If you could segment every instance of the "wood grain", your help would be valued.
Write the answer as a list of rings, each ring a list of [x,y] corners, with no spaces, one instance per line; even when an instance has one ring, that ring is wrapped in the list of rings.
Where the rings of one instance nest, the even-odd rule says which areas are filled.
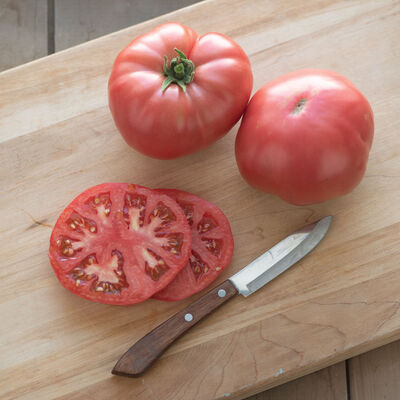
[[[55,47],[56,51],[62,50],[98,37],[107,34],[170,12],[192,4],[198,2],[199,0],[115,0],[111,2],[108,0],[68,0],[67,2],[63,0],[55,0]]]
[[[398,341],[353,358],[349,362],[351,397],[352,400],[374,400],[378,399],[393,400],[398,400],[400,391],[400,384],[399,380],[400,372],[400,342]]]
[[[0,335],[0,397],[7,399],[65,399],[131,397],[142,399],[240,399],[400,338],[400,277],[398,273],[400,218],[398,203],[400,196],[400,123],[397,117],[400,104],[398,72],[400,68],[400,3],[390,1],[315,1],[304,3],[288,0],[284,4],[267,1],[210,0],[34,62],[0,74],[0,233],[1,237],[0,252],[0,314],[3,320]],[[218,29],[238,42],[250,56],[254,72],[255,90],[268,80],[295,69],[311,66],[335,69],[353,81],[371,102],[376,117],[376,133],[366,176],[359,187],[351,194],[325,203],[305,208],[291,206],[274,197],[252,190],[239,176],[232,153],[236,129],[211,147],[189,157],[165,162],[144,157],[127,147],[116,130],[107,107],[106,93],[107,79],[114,57],[132,38],[158,24],[172,19],[189,25],[201,33]],[[323,243],[296,266],[247,299],[237,297],[196,326],[171,347],[141,380],[110,376],[109,372],[120,355],[134,342],[188,303],[172,304],[150,300],[137,306],[123,308],[90,303],[74,296],[62,289],[50,268],[46,253],[51,226],[65,205],[80,192],[90,186],[105,181],[128,181],[153,187],[179,188],[202,196],[218,205],[230,219],[236,247],[231,266],[220,277],[219,283],[297,228],[327,214],[334,215],[333,225]]]
[[[330,367],[277,387],[249,398],[246,400],[350,400],[347,398],[346,375],[346,367],[345,362],[341,362]]]
[[[40,57],[47,55],[47,0],[2,0],[0,4],[0,71],[28,62]]]
[[[233,297],[238,294],[237,290],[229,280],[226,280],[209,291],[194,302],[189,305],[172,316],[136,342],[120,359],[113,369],[112,373],[116,375],[131,377],[136,377],[141,375],[172,343],[189,329]],[[223,295],[219,297],[219,291],[223,291]],[[188,316],[192,319],[186,320],[186,316]]]

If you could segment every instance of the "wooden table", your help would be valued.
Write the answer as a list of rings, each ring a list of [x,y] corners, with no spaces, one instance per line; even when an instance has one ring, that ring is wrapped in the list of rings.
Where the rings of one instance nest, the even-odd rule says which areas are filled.
[[[208,398],[240,398],[399,338],[398,296],[399,282],[395,272],[400,231],[398,211],[395,206],[399,198],[399,148],[397,111],[399,107],[399,3],[387,1],[286,3],[278,5],[264,1],[217,1],[213,0],[132,28],[117,34],[4,74],[0,75],[1,197],[3,271],[1,306],[3,320],[1,364],[2,395],[9,398],[83,398],[92,395],[98,398],[136,393],[141,399],[149,398],[159,389],[150,376],[140,391],[129,381],[110,381],[104,374],[103,362],[108,366],[131,339],[134,326],[119,341],[101,338],[103,318],[114,314],[107,308],[84,304],[61,291],[45,260],[47,226],[52,224],[65,201],[92,182],[109,177],[120,179],[129,175],[112,166],[112,157],[107,158],[109,175],[89,157],[88,165],[76,167],[85,151],[79,150],[78,136],[65,137],[76,123],[97,152],[96,143],[111,141],[113,151],[120,150],[123,165],[129,165],[134,154],[117,139],[107,111],[103,85],[116,51],[136,35],[163,21],[178,20],[201,32],[216,30],[228,34],[240,43],[249,55],[254,68],[256,89],[269,79],[294,69],[311,66],[335,69],[350,78],[370,99],[376,115],[377,133],[366,178],[354,194],[310,209],[292,208],[277,200],[240,187],[239,194],[252,199],[254,208],[263,212],[259,215],[246,211],[247,218],[272,222],[271,231],[247,230],[234,212],[235,203],[219,196],[216,187],[203,192],[231,214],[240,244],[246,245],[250,237],[261,248],[261,241],[272,245],[290,226],[281,227],[281,222],[287,219],[293,224],[328,211],[335,214],[341,231],[307,263],[300,264],[298,270],[270,287],[269,292],[253,300],[252,317],[239,321],[235,312],[246,303],[238,302],[225,311],[233,320],[236,333],[223,332],[224,339],[231,338],[239,349],[232,357],[248,354],[243,347],[258,341],[250,335],[253,323],[270,324],[271,328],[285,330],[281,318],[296,320],[300,314],[301,325],[311,326],[310,316],[317,315],[324,320],[316,337],[322,340],[313,346],[306,340],[298,347],[288,346],[291,336],[270,340],[269,351],[247,365],[257,369],[243,372],[246,380],[237,385],[233,380],[240,378],[229,369],[241,364],[234,359],[224,365],[225,380]],[[33,9],[22,1],[8,1],[0,14],[10,24],[29,26],[28,31],[16,30],[12,48],[19,42],[24,51],[8,54],[6,67],[70,46],[68,30],[72,30],[75,43],[105,32],[98,28],[116,30],[115,20],[130,21],[128,1],[113,1],[117,14],[104,21],[106,3],[98,2],[93,13],[85,0],[66,8],[65,3],[39,1]],[[399,343],[395,343],[349,360],[346,366],[343,362],[255,397],[259,399],[346,399],[349,392],[352,399],[398,399]],[[210,341],[201,342],[198,335],[212,335],[212,328],[220,328],[217,315],[189,335],[164,358],[196,357],[196,351]],[[67,364],[85,357],[83,340],[88,340],[88,333],[95,338],[99,366],[84,373],[76,372],[67,377],[57,351],[65,354]],[[232,144],[232,134],[209,150],[194,157],[201,164],[206,157],[229,164],[220,154]],[[175,309],[166,307],[155,317],[138,317],[146,330]],[[75,310],[80,307],[93,315],[86,326]],[[321,273],[316,261],[345,270]],[[233,268],[252,255],[243,251],[235,257]],[[125,311],[116,311],[118,321],[132,322]],[[115,343],[115,351],[101,349],[103,343]],[[68,358],[67,347],[72,344],[78,350]],[[299,363],[291,354],[293,349],[304,357]],[[77,331],[59,329],[77,323]],[[98,136],[94,143],[87,135],[89,130]],[[163,183],[150,174],[148,178],[153,184]],[[83,49],[92,57],[81,61]],[[196,191],[188,182],[183,182],[184,187]],[[220,373],[212,363],[210,373]],[[198,398],[208,397],[198,388]],[[49,330],[49,312],[54,324]],[[170,183],[177,183],[171,171]],[[41,299],[55,301],[41,305]],[[96,25],[88,17],[99,18]],[[299,294],[290,292],[294,284]],[[310,335],[310,329],[304,328],[304,335]],[[59,146],[49,150],[48,143]],[[267,209],[259,205],[267,201]],[[308,279],[300,280],[302,272]]]

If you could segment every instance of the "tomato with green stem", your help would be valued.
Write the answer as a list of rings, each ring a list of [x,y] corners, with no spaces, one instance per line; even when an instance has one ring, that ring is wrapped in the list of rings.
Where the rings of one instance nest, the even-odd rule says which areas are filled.
[[[110,109],[116,125],[126,142],[132,147],[146,155],[162,159],[170,159],[189,154],[206,147],[227,133],[240,118],[247,104],[252,88],[253,79],[249,59],[239,45],[225,35],[218,33],[210,33],[200,36],[190,28],[177,23],[166,23],[135,39],[116,57],[109,80],[108,91]]]

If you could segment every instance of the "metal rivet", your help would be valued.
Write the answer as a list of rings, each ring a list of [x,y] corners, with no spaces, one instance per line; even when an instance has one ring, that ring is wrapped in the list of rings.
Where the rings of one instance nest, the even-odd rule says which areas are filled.
[[[186,322],[191,322],[193,319],[193,315],[189,313],[185,314],[184,318]]]
[[[224,289],[220,289],[218,292],[218,296],[221,298],[225,297],[226,295],[226,291]]]

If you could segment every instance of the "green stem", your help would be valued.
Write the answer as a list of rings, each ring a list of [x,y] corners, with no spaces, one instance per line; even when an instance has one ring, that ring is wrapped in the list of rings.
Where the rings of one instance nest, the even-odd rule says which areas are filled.
[[[185,93],[186,91],[186,85],[192,82],[194,78],[195,67],[192,61],[188,59],[184,53],[176,48],[174,50],[177,52],[178,56],[172,59],[168,66],[168,60],[166,56],[164,58],[163,74],[166,77],[162,84],[161,89],[163,92],[170,84],[174,83],[180,86]]]
[[[174,75],[177,79],[181,79],[184,78],[185,74],[184,66],[181,62],[180,64],[177,64],[174,68]]]

